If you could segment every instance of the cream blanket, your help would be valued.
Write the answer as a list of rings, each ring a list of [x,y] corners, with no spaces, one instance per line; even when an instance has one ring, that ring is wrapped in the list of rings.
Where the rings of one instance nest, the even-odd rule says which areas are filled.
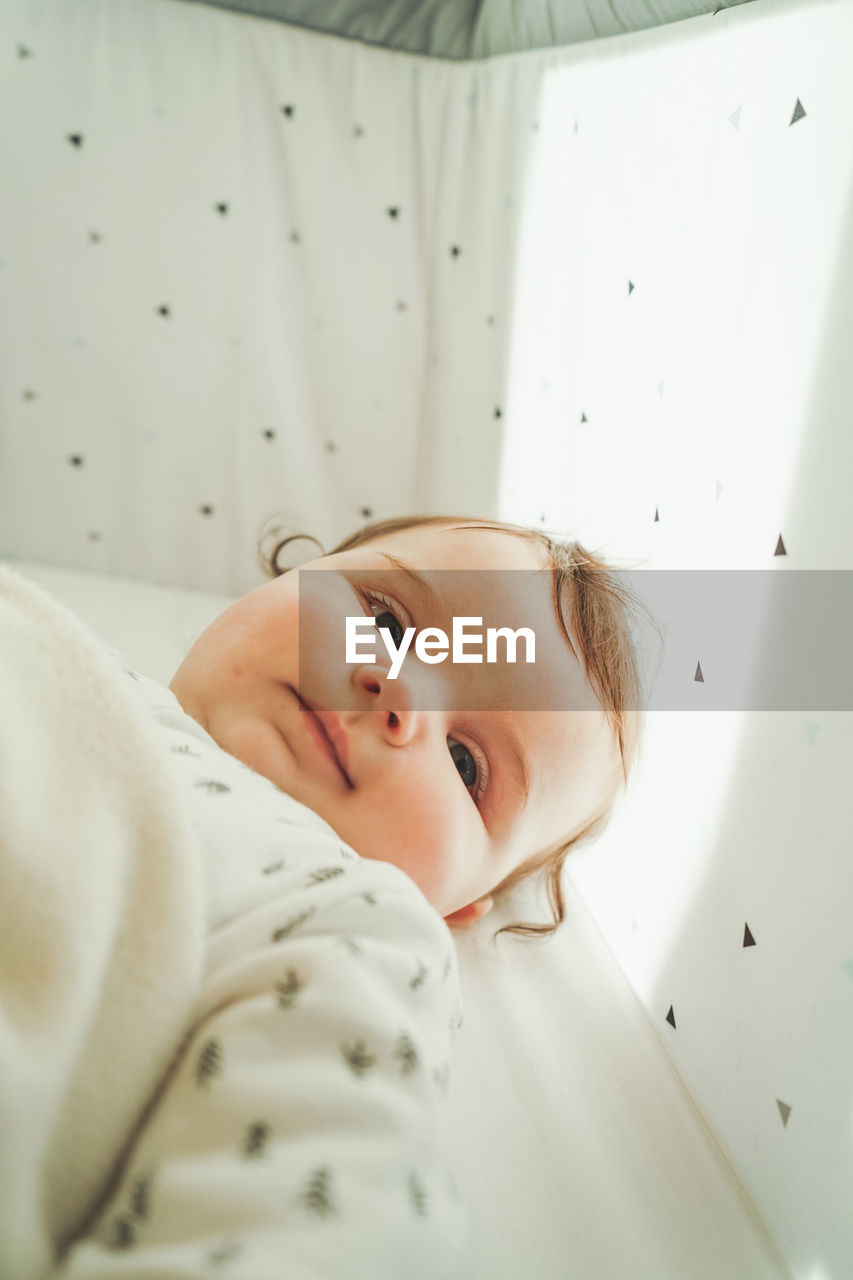
[[[447,1169],[441,1128],[453,1032],[460,1019],[454,955],[445,924],[398,869],[357,858],[322,821],[225,753],[183,714],[167,689],[131,675],[74,615],[20,574],[0,569],[0,1278],[193,1277],[224,1274],[239,1278],[453,1276],[462,1241],[461,1213]]]

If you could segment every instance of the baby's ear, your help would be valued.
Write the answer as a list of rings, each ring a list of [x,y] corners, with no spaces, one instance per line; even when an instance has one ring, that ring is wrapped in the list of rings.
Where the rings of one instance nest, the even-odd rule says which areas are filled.
[[[493,900],[490,896],[469,904],[445,917],[445,922],[452,928],[472,923],[481,918],[492,909]]]

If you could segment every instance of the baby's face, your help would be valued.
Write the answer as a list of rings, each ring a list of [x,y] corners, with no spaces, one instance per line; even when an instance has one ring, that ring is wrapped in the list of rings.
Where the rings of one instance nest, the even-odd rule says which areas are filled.
[[[601,709],[594,703],[554,612],[547,554],[538,544],[505,532],[461,525],[410,528],[302,567],[330,572],[329,590],[303,597],[303,668],[300,679],[299,573],[294,570],[251,591],[219,616],[194,644],[169,686],[183,707],[220,746],[321,816],[361,856],[393,863],[409,875],[445,918],[482,899],[530,856],[556,847],[581,826],[611,793],[619,775],[619,752]],[[485,616],[484,603],[472,597],[473,570],[527,570],[528,574],[495,574],[504,585],[503,622],[518,628],[525,620],[512,616],[512,581],[526,579],[525,609],[530,610],[530,581],[539,595],[536,622],[536,678],[554,689],[574,680],[596,710],[517,710],[510,691],[515,669],[504,663],[477,665],[421,663],[412,646],[394,680],[389,678],[390,660],[377,631],[374,662],[344,663],[344,617],[386,615],[389,598],[403,627],[439,626],[451,637],[453,616]],[[468,570],[431,579],[445,584],[438,608],[426,618],[418,588],[385,555],[395,556],[428,577],[433,570]],[[457,710],[473,669],[483,709]],[[369,595],[373,574],[384,601],[377,604]],[[341,660],[322,660],[334,638]]]

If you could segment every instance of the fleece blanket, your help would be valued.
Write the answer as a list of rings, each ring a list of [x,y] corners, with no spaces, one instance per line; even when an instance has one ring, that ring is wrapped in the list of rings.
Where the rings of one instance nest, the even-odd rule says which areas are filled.
[[[465,1218],[445,1152],[445,1105],[454,1038],[462,1018],[454,955],[447,927],[407,876],[394,867],[361,859],[318,817],[223,751],[182,710],[169,690],[126,666],[68,610],[18,572],[0,567],[0,1199],[0,1276],[21,1280],[227,1276],[255,1280],[453,1276],[465,1245]]]

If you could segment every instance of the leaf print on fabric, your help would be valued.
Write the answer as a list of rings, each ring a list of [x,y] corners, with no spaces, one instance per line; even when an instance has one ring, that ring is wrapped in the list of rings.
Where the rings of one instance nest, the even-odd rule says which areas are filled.
[[[315,913],[316,908],[312,906],[304,911],[291,918],[286,923],[275,930],[271,936],[271,941],[276,942],[281,941],[302,924],[306,922]]]
[[[126,1217],[116,1218],[113,1224],[113,1236],[110,1247],[114,1249],[125,1249],[131,1247],[135,1242],[135,1233],[132,1221]]]
[[[247,1159],[256,1159],[263,1155],[271,1133],[271,1126],[265,1122],[255,1122],[248,1127],[244,1141],[242,1154]]]
[[[306,1209],[317,1216],[322,1217],[337,1213],[331,1189],[331,1173],[327,1167],[322,1167],[317,1169],[311,1177],[305,1189],[298,1198]]]
[[[196,1084],[200,1086],[208,1083],[215,1076],[221,1075],[223,1055],[221,1040],[214,1038],[205,1043],[200,1054],[196,1070]]]
[[[433,1069],[433,1080],[441,1091],[443,1095],[446,1095],[448,1089],[450,1078],[450,1064],[446,1063],[440,1068]]]
[[[409,985],[412,990],[415,990],[422,986],[428,974],[428,969],[420,960],[418,963],[418,969],[415,975],[411,980]]]
[[[408,1180],[408,1189],[413,1209],[417,1217],[427,1218],[429,1211],[428,1195],[422,1181],[416,1173],[411,1173]]]
[[[321,883],[341,875],[345,874],[344,868],[340,866],[332,866],[319,869],[311,873],[309,880],[309,885]]]
[[[419,1057],[411,1038],[404,1032],[399,1036],[396,1044],[394,1056],[399,1060],[401,1074],[406,1075],[411,1074],[419,1065]]]
[[[131,1213],[134,1218],[148,1220],[150,1209],[150,1196],[153,1174],[149,1173],[139,1176],[134,1182],[131,1190],[130,1207]]]
[[[285,860],[282,858],[270,864],[262,869],[262,875],[270,875],[284,869],[286,865]]]
[[[222,794],[229,793],[231,789],[228,785],[216,780],[206,779],[204,780],[198,780],[195,785],[198,788],[206,788],[209,794]]]
[[[220,1266],[234,1260],[243,1251],[243,1243],[235,1239],[230,1239],[222,1242],[207,1254],[206,1261],[210,1266]]]
[[[362,1078],[365,1074],[376,1062],[376,1056],[369,1053],[364,1040],[360,1039],[352,1046],[342,1043],[340,1049],[345,1061],[357,1078]]]
[[[279,1007],[285,1009],[292,1009],[295,1005],[298,995],[304,988],[306,984],[294,968],[289,968],[286,972],[285,979],[276,984],[276,989]]]

